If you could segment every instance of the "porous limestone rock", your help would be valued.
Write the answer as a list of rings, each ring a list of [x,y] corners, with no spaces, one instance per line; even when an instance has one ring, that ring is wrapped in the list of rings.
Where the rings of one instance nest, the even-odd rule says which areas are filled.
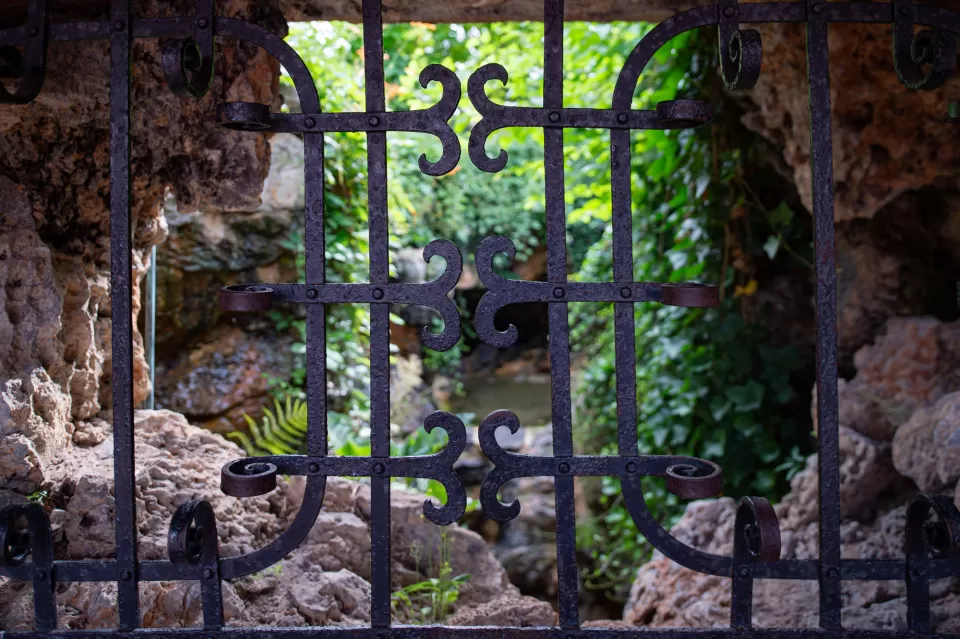
[[[0,318],[0,445],[4,459],[16,459],[15,468],[0,468],[0,486],[26,493],[51,484],[45,468],[67,452],[74,421],[93,418],[111,405],[111,316],[109,272],[109,61],[107,41],[57,43],[49,48],[44,87],[37,99],[25,106],[5,106],[0,112]],[[264,135],[243,135],[212,126],[217,103],[227,100],[255,101],[279,107],[279,63],[259,48],[226,40],[218,45],[219,59],[211,93],[201,100],[177,98],[166,87],[160,67],[160,46],[158,40],[138,40],[133,48],[131,154],[133,314],[139,313],[139,281],[147,267],[147,250],[162,241],[166,231],[159,204],[165,190],[171,187],[184,210],[210,205],[224,210],[256,203],[270,159]],[[228,0],[217,5],[221,14],[245,18],[282,34],[286,26],[276,6],[247,0]],[[141,338],[134,322],[134,401],[141,402],[149,391]],[[59,7],[52,20],[104,17],[100,6],[87,4]],[[184,11],[191,3],[137,2],[137,13],[160,16]],[[23,18],[16,11],[0,16],[5,25]]]
[[[960,476],[960,391],[943,397],[933,406],[918,410],[907,423],[897,429],[893,442],[893,463],[901,474],[912,479],[923,492],[936,492],[955,487]]]
[[[947,121],[948,97],[955,97],[956,87],[949,84],[937,91],[909,91],[898,81],[893,62],[891,29],[889,25],[841,24],[832,26],[829,35],[834,160],[836,184],[835,218],[839,221],[871,217],[900,194],[933,184],[935,180],[956,183],[959,149],[945,147],[941,141],[955,135],[955,124]],[[754,108],[745,118],[746,125],[783,147],[783,156],[806,208],[813,210],[810,159],[810,125],[805,34],[804,25],[790,24],[759,25],[763,41],[764,68],[756,87],[745,95]]]
[[[244,455],[238,447],[218,435],[192,425],[175,412],[136,411],[137,470],[135,483],[140,559],[166,558],[167,532],[172,515],[181,503],[199,498],[210,502],[216,515],[221,556],[237,556],[263,546],[285,529],[295,516],[303,496],[303,478],[278,479],[278,488],[267,496],[240,499],[224,495],[218,487],[221,466]],[[302,544],[273,567],[223,585],[227,618],[232,625],[292,625],[360,623],[369,622],[370,530],[370,485],[341,478],[328,478],[321,515]],[[395,588],[416,583],[432,575],[440,562],[440,549],[446,546],[452,573],[471,575],[460,591],[457,606],[470,611],[501,597],[512,602],[508,613],[528,625],[539,625],[553,611],[547,603],[522,598],[480,536],[459,526],[439,527],[424,518],[422,512],[425,497],[397,488],[392,491],[391,510],[392,568]],[[63,529],[64,540],[57,545],[58,558],[81,559],[113,557],[115,548],[113,516],[112,437],[93,447],[81,447],[50,471],[59,479],[52,499],[66,501]],[[200,616],[199,593],[195,584],[157,583],[143,585],[141,603],[145,627],[179,627],[196,623]],[[60,619],[71,628],[109,627],[116,624],[115,585],[80,583],[59,586]],[[32,589],[16,582],[0,583],[0,628],[23,629],[32,627]]]
[[[839,380],[839,423],[878,441],[891,441],[897,428],[905,423],[919,407],[928,406],[947,393],[960,389],[960,378],[953,372],[960,368],[960,322],[944,323],[932,317],[894,317],[887,322],[883,331],[874,342],[859,349],[853,358],[858,371],[853,380]],[[816,424],[816,397],[814,393],[812,408]]]

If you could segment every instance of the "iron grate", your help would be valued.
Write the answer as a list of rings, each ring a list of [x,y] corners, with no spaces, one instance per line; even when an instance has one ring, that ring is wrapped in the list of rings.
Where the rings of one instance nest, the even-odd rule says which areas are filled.
[[[129,0],[112,0],[108,21],[48,24],[46,0],[30,0],[26,24],[0,32],[0,70],[20,80],[13,94],[0,84],[0,103],[25,104],[35,98],[43,85],[46,49],[54,41],[108,39],[111,59],[111,270],[114,314],[113,367],[117,547],[116,560],[55,561],[49,521],[39,505],[15,506],[0,511],[1,575],[33,584],[36,630],[11,638],[76,634],[57,630],[55,585],[65,581],[117,581],[120,629],[81,632],[96,639],[139,630],[138,581],[199,581],[205,628],[148,632],[180,639],[340,637],[379,639],[469,637],[601,638],[628,635],[724,638],[735,634],[784,639],[812,635],[859,637],[918,636],[930,633],[929,580],[960,575],[960,514],[948,498],[921,495],[908,506],[904,560],[840,559],[836,298],[828,25],[840,22],[893,24],[895,68],[909,89],[936,89],[952,75],[956,63],[960,13],[899,0],[888,3],[803,1],[742,4],[729,0],[679,13],[651,30],[633,50],[619,74],[610,109],[563,108],[563,0],[544,0],[544,92],[542,109],[500,105],[486,97],[486,82],[508,82],[505,68],[494,63],[478,69],[468,80],[468,96],[483,118],[471,129],[469,159],[483,171],[498,172],[508,161],[505,150],[490,158],[484,149],[489,135],[502,127],[544,128],[548,282],[509,281],[493,272],[494,255],[514,255],[514,244],[505,237],[488,237],[476,251],[478,275],[487,289],[475,316],[478,335],[494,347],[510,346],[517,330],[497,331],[493,316],[508,303],[548,302],[554,455],[549,457],[522,456],[500,449],[493,432],[522,426],[510,411],[493,412],[479,425],[480,446],[494,465],[480,488],[484,513],[501,522],[517,516],[521,505],[498,501],[498,486],[515,477],[555,477],[560,625],[556,628],[462,628],[390,626],[390,477],[421,477],[441,481],[448,494],[447,504],[424,503],[424,515],[439,526],[452,524],[465,512],[465,491],[453,468],[467,441],[464,425],[452,414],[438,412],[426,419],[426,429],[442,428],[450,436],[445,451],[420,457],[389,456],[389,304],[416,304],[436,309],[446,323],[439,334],[423,328],[423,342],[433,349],[448,350],[460,339],[460,315],[448,295],[459,279],[463,257],[451,242],[436,239],[424,250],[424,259],[443,257],[446,272],[425,285],[388,283],[386,132],[418,130],[438,137],[443,153],[434,162],[421,155],[419,168],[428,175],[444,175],[460,163],[460,143],[448,123],[462,95],[459,79],[445,67],[430,64],[420,75],[421,84],[440,83],[443,97],[431,108],[410,112],[385,111],[381,0],[362,0],[367,109],[359,113],[322,113],[314,81],[299,55],[277,36],[254,24],[216,15],[213,0],[197,0],[193,17],[132,20]],[[685,499],[715,496],[722,490],[722,470],[711,462],[687,457],[637,455],[634,304],[651,302],[682,307],[715,306],[719,295],[715,286],[633,282],[630,164],[631,130],[688,128],[711,122],[710,105],[693,99],[664,102],[651,111],[630,108],[638,78],[655,53],[674,36],[693,29],[718,27],[722,74],[729,89],[750,89],[759,77],[763,47],[758,32],[740,23],[798,22],[806,25],[810,92],[816,269],[819,472],[819,559],[781,560],[778,519],[765,499],[745,497],[737,510],[733,556],[717,556],[686,546],[664,530],[647,509],[639,478],[665,476],[670,491]],[[134,38],[167,38],[162,61],[169,88],[185,96],[203,96],[213,80],[214,37],[248,41],[275,56],[293,77],[303,113],[278,115],[262,104],[226,103],[217,108],[219,124],[242,132],[284,131],[302,134],[305,148],[306,284],[244,285],[221,290],[222,309],[257,312],[281,302],[306,304],[309,426],[307,455],[246,458],[229,463],[222,471],[222,491],[249,499],[272,491],[278,474],[306,476],[306,494],[294,522],[270,544],[245,556],[219,557],[215,516],[208,502],[182,503],[170,523],[168,561],[140,561],[136,549],[133,437],[129,155],[131,44]],[[619,476],[628,510],[642,534],[664,555],[694,571],[731,578],[731,626],[713,630],[579,629],[573,485],[576,476]],[[305,537],[319,515],[327,476],[369,476],[372,487],[372,625],[361,628],[224,629],[220,582],[260,571],[279,561]],[[612,173],[614,282],[566,281],[563,128],[610,129]],[[572,448],[568,302],[612,302],[615,310],[618,456],[576,456]],[[371,457],[328,457],[326,437],[325,305],[335,303],[371,305]],[[361,285],[324,282],[323,132],[365,131],[368,149],[370,281]],[[908,629],[898,633],[842,629],[840,592],[844,580],[893,580],[907,583]],[[820,630],[751,628],[752,592],[754,579],[793,579],[819,582]],[[14,526],[25,517],[26,531]]]

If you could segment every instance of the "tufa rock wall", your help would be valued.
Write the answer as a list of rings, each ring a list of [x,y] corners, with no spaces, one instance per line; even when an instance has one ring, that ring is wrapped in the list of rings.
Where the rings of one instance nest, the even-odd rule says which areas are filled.
[[[77,425],[104,416],[111,403],[110,374],[111,319],[109,269],[109,59],[106,42],[58,43],[50,48],[44,91],[27,106],[5,106],[0,112],[0,395],[0,487],[26,493],[52,482],[46,466],[66,452]],[[225,100],[247,100],[278,105],[278,63],[255,47],[222,42],[212,92],[202,100],[180,99],[166,89],[159,63],[159,42],[145,39],[134,45],[132,97],[132,193],[134,289],[133,312],[139,313],[139,281],[146,270],[147,249],[163,241],[167,229],[159,203],[168,187],[186,210],[207,205],[226,210],[255,206],[269,162],[268,146],[262,136],[243,136],[212,126],[216,103]],[[242,17],[282,33],[286,26],[273,4],[238,0],[217,3],[220,14]],[[134,333],[134,395],[138,403],[150,390],[139,332]],[[148,0],[135,7],[143,14],[164,15],[183,9],[188,3],[164,3]]]

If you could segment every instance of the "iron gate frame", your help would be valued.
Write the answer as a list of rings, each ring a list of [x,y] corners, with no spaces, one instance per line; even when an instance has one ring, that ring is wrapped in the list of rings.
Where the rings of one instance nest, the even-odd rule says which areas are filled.
[[[421,155],[418,165],[426,175],[448,174],[460,161],[460,142],[448,123],[461,98],[461,83],[451,70],[432,64],[420,74],[420,84],[441,83],[443,96],[429,109],[409,112],[385,111],[381,0],[362,0],[366,109],[357,113],[322,113],[313,77],[297,53],[278,36],[252,23],[215,15],[214,0],[196,0],[195,16],[133,20],[129,0],[111,0],[108,20],[49,24],[45,0],[29,0],[26,23],[0,32],[0,74],[21,80],[13,93],[0,84],[0,103],[26,104],[36,97],[43,84],[47,46],[56,41],[108,40],[110,48],[110,186],[113,313],[112,372],[117,554],[113,560],[54,560],[49,520],[40,505],[12,506],[0,511],[0,575],[33,584],[36,626],[34,632],[0,633],[12,639],[79,636],[102,639],[133,634],[185,639],[298,639],[308,636],[381,639],[460,637],[481,638],[538,637],[558,639],[644,636],[722,639],[735,635],[783,639],[805,636],[881,638],[930,635],[929,580],[960,575],[960,514],[948,497],[919,495],[908,505],[904,559],[841,559],[834,212],[828,25],[842,22],[893,24],[895,70],[908,90],[936,88],[949,78],[956,66],[960,13],[902,0],[887,3],[810,1],[743,4],[730,0],[681,12],[653,28],[635,47],[619,73],[610,110],[563,107],[563,0],[544,0],[544,90],[542,107],[503,106],[486,97],[485,83],[509,80],[503,66],[490,63],[469,76],[468,96],[483,118],[471,130],[468,155],[478,168],[493,173],[506,166],[506,151],[491,159],[484,150],[488,136],[502,127],[532,127],[544,129],[548,282],[507,281],[493,271],[495,254],[515,255],[513,242],[503,237],[486,238],[476,251],[478,275],[487,288],[474,320],[480,339],[499,348],[511,345],[517,330],[497,331],[493,316],[507,303],[548,303],[554,454],[545,458],[505,452],[497,444],[495,429],[521,427],[515,414],[499,410],[481,421],[479,444],[494,465],[480,488],[485,514],[503,522],[519,514],[520,503],[501,504],[496,491],[507,480],[528,476],[555,477],[559,595],[559,628],[473,628],[392,626],[390,615],[390,478],[419,477],[438,480],[447,488],[447,504],[424,503],[424,515],[436,524],[450,525],[464,513],[466,492],[452,467],[467,443],[464,425],[450,413],[436,412],[425,421],[425,429],[443,428],[450,437],[443,452],[419,457],[390,457],[389,434],[389,304],[404,303],[432,307],[445,319],[442,333],[422,329],[425,346],[449,350],[460,337],[460,316],[449,294],[460,277],[463,256],[451,242],[436,239],[424,249],[425,261],[439,255],[447,262],[442,276],[425,284],[389,283],[386,133],[417,130],[438,137],[444,150],[436,163]],[[730,89],[751,89],[760,74],[762,49],[759,33],[741,23],[803,23],[806,27],[810,96],[816,293],[819,477],[819,558],[780,560],[780,525],[768,501],[745,497],[737,510],[733,556],[712,555],[685,545],[666,532],[646,508],[640,477],[665,476],[669,490],[684,498],[715,496],[722,490],[722,472],[713,462],[687,457],[638,455],[633,304],[647,302],[694,308],[717,304],[716,286],[633,282],[630,131],[695,127],[711,121],[710,104],[694,100],[663,102],[654,110],[631,109],[635,87],[650,59],[672,37],[697,28],[718,27],[722,76]],[[221,290],[221,308],[234,311],[263,311],[276,302],[306,304],[309,430],[306,455],[245,458],[226,464],[221,475],[222,491],[241,498],[270,493],[279,474],[306,476],[305,498],[293,523],[273,541],[247,556],[219,557],[214,510],[204,501],[182,503],[169,524],[169,561],[138,561],[135,526],[130,223],[130,96],[131,48],[134,38],[165,38],[162,61],[169,88],[181,95],[201,97],[212,85],[216,36],[254,43],[278,59],[293,79],[302,106],[301,114],[273,114],[265,104],[228,103],[218,106],[218,123],[242,131],[294,132],[304,137],[306,284],[242,285]],[[711,630],[579,628],[573,477],[619,476],[627,508],[643,536],[666,557],[697,572],[731,578],[731,627]],[[319,516],[327,476],[371,477],[371,621],[370,627],[224,628],[220,582],[267,569],[298,545]],[[610,129],[611,142],[613,253],[613,282],[566,282],[563,128]],[[615,312],[618,456],[576,456],[572,444],[568,302],[612,302]],[[333,302],[371,305],[371,457],[328,457],[326,435],[325,305]],[[327,284],[324,270],[323,133],[361,131],[367,134],[370,283]],[[907,587],[908,628],[900,633],[842,628],[841,583],[846,580],[903,580]],[[818,581],[820,629],[753,629],[752,590],[755,578]],[[141,630],[137,587],[140,581],[198,581],[201,588],[204,628]],[[58,632],[55,587],[60,582],[117,582],[119,629]]]

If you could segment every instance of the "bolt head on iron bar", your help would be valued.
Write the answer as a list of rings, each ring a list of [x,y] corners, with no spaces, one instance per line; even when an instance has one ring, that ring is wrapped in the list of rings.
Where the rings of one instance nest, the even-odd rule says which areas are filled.
[[[216,118],[218,124],[226,128],[241,131],[251,131],[255,132],[271,130],[272,126],[272,115],[270,107],[264,104],[249,102],[231,102],[218,104]]]
[[[271,287],[245,284],[222,287],[219,294],[219,306],[221,311],[246,312],[255,312],[269,310],[272,306],[273,292]]]

